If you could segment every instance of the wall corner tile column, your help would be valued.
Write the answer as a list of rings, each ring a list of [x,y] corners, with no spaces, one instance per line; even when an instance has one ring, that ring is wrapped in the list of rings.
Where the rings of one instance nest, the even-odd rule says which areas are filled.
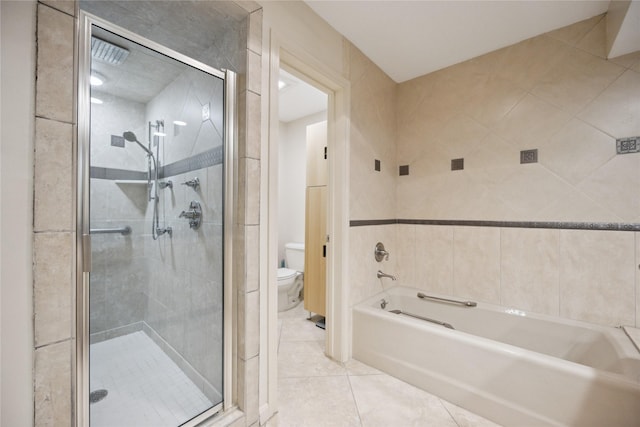
[[[249,16],[249,28],[247,44],[249,50],[259,55],[263,54],[262,53],[262,49],[263,11],[260,7],[259,9],[252,11]]]
[[[238,166],[238,210],[237,214],[239,223],[246,225],[258,225],[260,213],[260,160],[245,157],[239,159]]]
[[[72,193],[74,173],[73,168],[73,124],[40,118],[36,118],[35,135],[35,149],[34,198],[34,228],[35,232],[46,231],[72,231],[73,210],[75,206]]]
[[[246,331],[245,335],[239,337],[238,344],[238,353],[240,358],[245,361],[250,359],[259,355],[260,347],[260,295],[259,291],[245,292],[240,291],[238,294],[238,326],[239,330]]]
[[[75,18],[43,4],[39,4],[38,9],[36,103],[36,116],[68,123],[74,123],[74,44]]]
[[[76,1],[72,0],[39,0],[39,2],[47,5],[51,7],[67,14],[71,16],[76,16]]]
[[[244,375],[239,376],[238,383],[238,406],[245,414],[245,425],[249,426],[258,422],[259,418],[259,357],[257,356],[247,360],[239,359],[238,364],[239,373],[243,371]]]
[[[71,381],[73,368],[71,355],[73,350],[74,341],[65,341],[39,348],[35,352],[35,375],[34,382],[35,426],[42,427],[60,427],[71,426],[73,421],[72,408],[72,394]]]
[[[262,30],[263,13],[261,8],[253,2],[235,2],[249,11],[246,59],[246,74],[239,75],[237,170],[238,187],[236,221],[233,228],[235,233],[234,262],[234,293],[237,297],[236,311],[237,327],[237,402],[239,409],[243,411],[245,416],[243,424],[249,426],[259,422],[260,339],[260,294],[259,290],[260,260],[259,242],[260,232],[260,174],[261,162],[260,158],[261,146]]]
[[[73,259],[74,235],[70,233],[55,233],[37,233],[34,237],[34,296],[34,344],[36,348],[72,338],[73,319],[74,317],[72,303],[74,299],[73,273],[72,269]]]
[[[36,41],[37,45],[36,68],[34,188],[33,281],[34,315],[34,426],[71,426],[74,419],[74,392],[71,385],[75,370],[73,355],[75,351],[74,329],[75,295],[75,234],[73,221],[75,204],[73,188],[74,177],[73,162],[74,156],[73,125],[76,121],[74,92],[75,1],[49,1],[38,3]]]

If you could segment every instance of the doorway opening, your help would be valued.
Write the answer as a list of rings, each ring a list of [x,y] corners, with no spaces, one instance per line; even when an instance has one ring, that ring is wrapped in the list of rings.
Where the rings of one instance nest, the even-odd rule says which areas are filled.
[[[294,357],[298,353],[296,360],[303,360],[299,353],[304,348],[325,348],[326,289],[327,219],[327,125],[328,95],[309,82],[300,74],[282,63],[278,77],[278,231],[278,264],[277,275],[279,328],[278,333],[278,349],[284,340],[287,347],[295,347],[286,352],[286,357]],[[290,341],[303,342],[315,345],[295,346]],[[282,364],[291,366],[292,360]],[[286,375],[286,372],[280,372],[280,376]]]
[[[301,319],[312,327],[315,333],[324,334],[324,341],[320,351],[323,360],[333,359],[344,363],[350,356],[349,316],[347,298],[349,230],[348,215],[348,177],[349,105],[350,99],[349,82],[342,76],[307,54],[288,45],[284,47],[279,39],[272,34],[270,42],[270,52],[268,109],[271,113],[268,124],[268,144],[263,145],[262,158],[266,160],[262,173],[263,182],[269,183],[261,188],[266,202],[261,210],[261,223],[268,224],[261,231],[261,246],[267,255],[261,263],[262,290],[264,294],[261,319],[266,325],[260,339],[267,351],[261,361],[261,388],[265,391],[260,420],[268,420],[280,406],[281,382],[278,378],[279,374],[286,366],[279,367],[278,353],[281,322],[278,315],[277,269],[280,261],[278,257],[278,224],[279,212],[285,207],[278,204],[279,147],[279,99],[278,80],[282,69],[325,93],[327,97],[327,138],[326,240],[326,268],[325,293],[326,327],[324,331],[306,320],[308,313],[301,302]]]

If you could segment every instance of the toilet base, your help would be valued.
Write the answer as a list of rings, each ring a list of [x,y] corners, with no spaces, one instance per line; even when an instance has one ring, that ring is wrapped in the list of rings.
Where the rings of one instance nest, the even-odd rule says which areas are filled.
[[[289,285],[278,285],[278,312],[281,312],[289,310],[297,306],[302,300],[302,292],[303,284],[302,273],[295,280],[295,281]]]

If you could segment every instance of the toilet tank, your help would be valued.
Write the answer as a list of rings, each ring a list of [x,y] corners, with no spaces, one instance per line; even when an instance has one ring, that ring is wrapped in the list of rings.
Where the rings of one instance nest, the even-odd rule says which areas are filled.
[[[300,272],[304,272],[304,243],[285,243],[285,257],[288,269],[289,268]]]

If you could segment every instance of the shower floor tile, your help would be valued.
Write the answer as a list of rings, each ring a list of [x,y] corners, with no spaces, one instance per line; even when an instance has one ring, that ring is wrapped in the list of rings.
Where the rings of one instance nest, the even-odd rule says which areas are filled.
[[[105,389],[109,392],[104,399],[90,405],[90,415],[91,427],[173,427],[181,424],[209,408],[212,404],[201,391],[153,341],[142,330],[134,333],[90,345],[90,391]]]

